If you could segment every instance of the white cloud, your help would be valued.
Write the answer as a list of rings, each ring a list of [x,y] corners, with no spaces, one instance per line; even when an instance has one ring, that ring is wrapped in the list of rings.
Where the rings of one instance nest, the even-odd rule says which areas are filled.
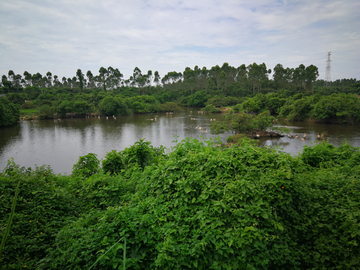
[[[360,40],[360,19],[356,12],[360,7],[360,3],[355,0],[350,0],[346,2],[321,0],[315,1],[272,1],[268,0],[254,1],[169,1],[161,0],[137,1],[83,0],[79,1],[23,0],[12,1],[0,0],[0,74],[7,74],[9,68],[21,74],[26,70],[32,73],[39,72],[43,74],[49,71],[60,76],[72,77],[79,67],[85,72],[90,69],[96,74],[101,66],[119,68],[127,79],[137,65],[144,73],[150,69],[159,71],[162,76],[171,71],[183,71],[185,67],[221,65],[225,62],[237,67],[244,63],[265,62],[270,69],[278,63],[291,67],[297,66],[301,63],[308,65],[313,64],[319,67],[320,77],[324,78],[326,54],[329,50],[333,52],[333,79],[359,77],[360,71],[360,57],[357,51]]]

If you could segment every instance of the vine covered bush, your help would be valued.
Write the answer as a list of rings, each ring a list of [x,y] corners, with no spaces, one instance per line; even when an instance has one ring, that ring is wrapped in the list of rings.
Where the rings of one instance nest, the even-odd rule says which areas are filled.
[[[2,206],[0,220],[4,225],[10,213],[10,206],[16,185],[21,179],[19,198],[12,229],[1,258],[5,269],[33,268],[39,269],[94,269],[122,269],[124,244],[126,239],[126,269],[358,269],[360,265],[360,210],[360,150],[347,144],[335,147],[325,142],[307,148],[297,157],[274,150],[259,148],[243,142],[236,147],[220,148],[218,142],[187,139],[177,144],[168,154],[152,147],[148,142],[140,141],[122,153],[123,158],[131,157],[136,161],[121,173],[108,173],[102,169],[86,177],[54,175],[49,168],[24,169],[10,162],[7,168],[0,176]],[[110,162],[119,160],[112,156],[116,151],[107,157]]]

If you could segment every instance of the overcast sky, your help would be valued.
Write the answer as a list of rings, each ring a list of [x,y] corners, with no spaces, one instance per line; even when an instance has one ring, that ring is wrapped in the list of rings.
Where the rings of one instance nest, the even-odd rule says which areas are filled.
[[[128,0],[0,0],[0,76],[6,74],[11,70],[20,75],[27,71],[33,74],[39,72],[44,76],[49,70],[53,75],[73,77],[79,67],[85,74],[89,69],[97,76],[100,67],[109,67],[118,68],[124,75],[125,80],[130,77],[135,67],[140,68],[143,74],[150,70],[159,71],[161,78],[169,71],[183,72],[185,68],[221,66],[225,62],[237,68],[242,64],[263,63],[272,70],[278,62],[285,67],[295,68],[302,64],[306,66],[313,64],[319,68],[319,79],[325,79],[327,53],[331,50],[331,79],[354,78],[360,79],[360,0],[337,1],[319,0],[282,1],[260,0],[221,0],[217,1],[193,0],[178,1],[166,0],[150,0],[146,1]]]

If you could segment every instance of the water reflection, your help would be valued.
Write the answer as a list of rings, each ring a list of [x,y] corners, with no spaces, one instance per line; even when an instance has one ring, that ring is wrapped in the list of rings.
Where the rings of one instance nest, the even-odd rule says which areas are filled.
[[[57,173],[71,173],[72,167],[77,161],[79,157],[91,153],[96,153],[100,159],[104,157],[108,151],[115,150],[121,151],[143,138],[155,146],[163,145],[170,148],[174,145],[174,135],[178,136],[179,141],[188,137],[200,139],[201,135],[214,139],[219,136],[210,134],[210,119],[221,120],[222,114],[204,114],[190,113],[191,108],[186,108],[182,111],[178,112],[171,116],[164,114],[158,114],[157,121],[151,121],[155,115],[133,115],[107,119],[104,117],[100,118],[91,118],[55,120],[47,120],[28,122],[22,122],[17,126],[0,129],[0,171],[4,168],[9,158],[14,157],[16,163],[22,166],[30,166],[47,164]],[[360,126],[352,126],[323,125],[311,123],[304,123],[288,122],[279,124],[279,126],[287,125],[293,135],[307,133],[306,141],[288,137],[258,140],[260,146],[280,147],[285,151],[295,155],[301,151],[305,145],[310,145],[317,142],[316,133],[322,133],[327,131],[326,140],[335,145],[339,145],[346,140],[352,145],[360,147]],[[225,142],[230,133],[220,134],[221,141]],[[195,127],[203,127],[203,132]]]
[[[4,168],[8,159],[13,157],[16,163],[22,166],[30,166],[46,164],[50,166],[57,173],[71,173],[72,167],[77,161],[80,156],[90,153],[96,153],[100,159],[104,157],[108,151],[115,150],[121,151],[143,138],[150,142],[155,146],[163,145],[170,148],[174,145],[174,135],[178,135],[178,141],[190,137],[200,139],[202,132],[195,127],[199,125],[210,131],[210,114],[206,115],[195,115],[195,120],[191,120],[189,116],[189,108],[170,116],[163,114],[158,114],[158,121],[150,121],[156,115],[134,115],[107,119],[104,117],[100,118],[91,118],[55,120],[46,120],[30,122],[20,122],[16,136],[2,133],[0,153],[0,170]],[[207,137],[215,138],[218,136],[209,133],[203,134]],[[229,134],[222,134],[220,137],[224,142]]]
[[[356,147],[360,147],[360,127],[358,126],[329,125],[325,124],[320,124],[308,122],[282,122],[284,123],[279,123],[278,127],[286,125],[292,134],[296,136],[298,133],[299,137],[297,138],[289,138],[286,136],[281,138],[277,140],[276,139],[260,140],[259,145],[262,146],[279,146],[283,148],[282,151],[290,153],[295,155],[302,151],[302,150],[305,145],[310,146],[321,142],[322,141],[317,139],[317,134],[325,133],[324,139],[329,141],[329,143],[339,146],[347,141],[350,144]],[[306,134],[306,139],[302,141],[303,134]]]

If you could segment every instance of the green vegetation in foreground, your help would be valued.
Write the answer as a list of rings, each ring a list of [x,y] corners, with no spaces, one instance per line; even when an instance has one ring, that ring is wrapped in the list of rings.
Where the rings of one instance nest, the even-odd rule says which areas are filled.
[[[1,269],[90,269],[121,269],[126,262],[126,269],[360,269],[360,149],[344,144],[337,148],[325,142],[304,149],[300,155],[295,157],[275,150],[258,148],[244,142],[239,147],[219,148],[217,142],[187,139],[177,144],[167,155],[162,147],[157,148],[142,140],[121,152],[111,151],[101,163],[93,153],[79,158],[79,162],[74,165],[72,175],[55,175],[49,167],[21,168],[10,159],[5,170],[0,175],[0,207],[1,235],[5,234],[17,185],[20,180],[20,189],[10,231],[1,258]]]

